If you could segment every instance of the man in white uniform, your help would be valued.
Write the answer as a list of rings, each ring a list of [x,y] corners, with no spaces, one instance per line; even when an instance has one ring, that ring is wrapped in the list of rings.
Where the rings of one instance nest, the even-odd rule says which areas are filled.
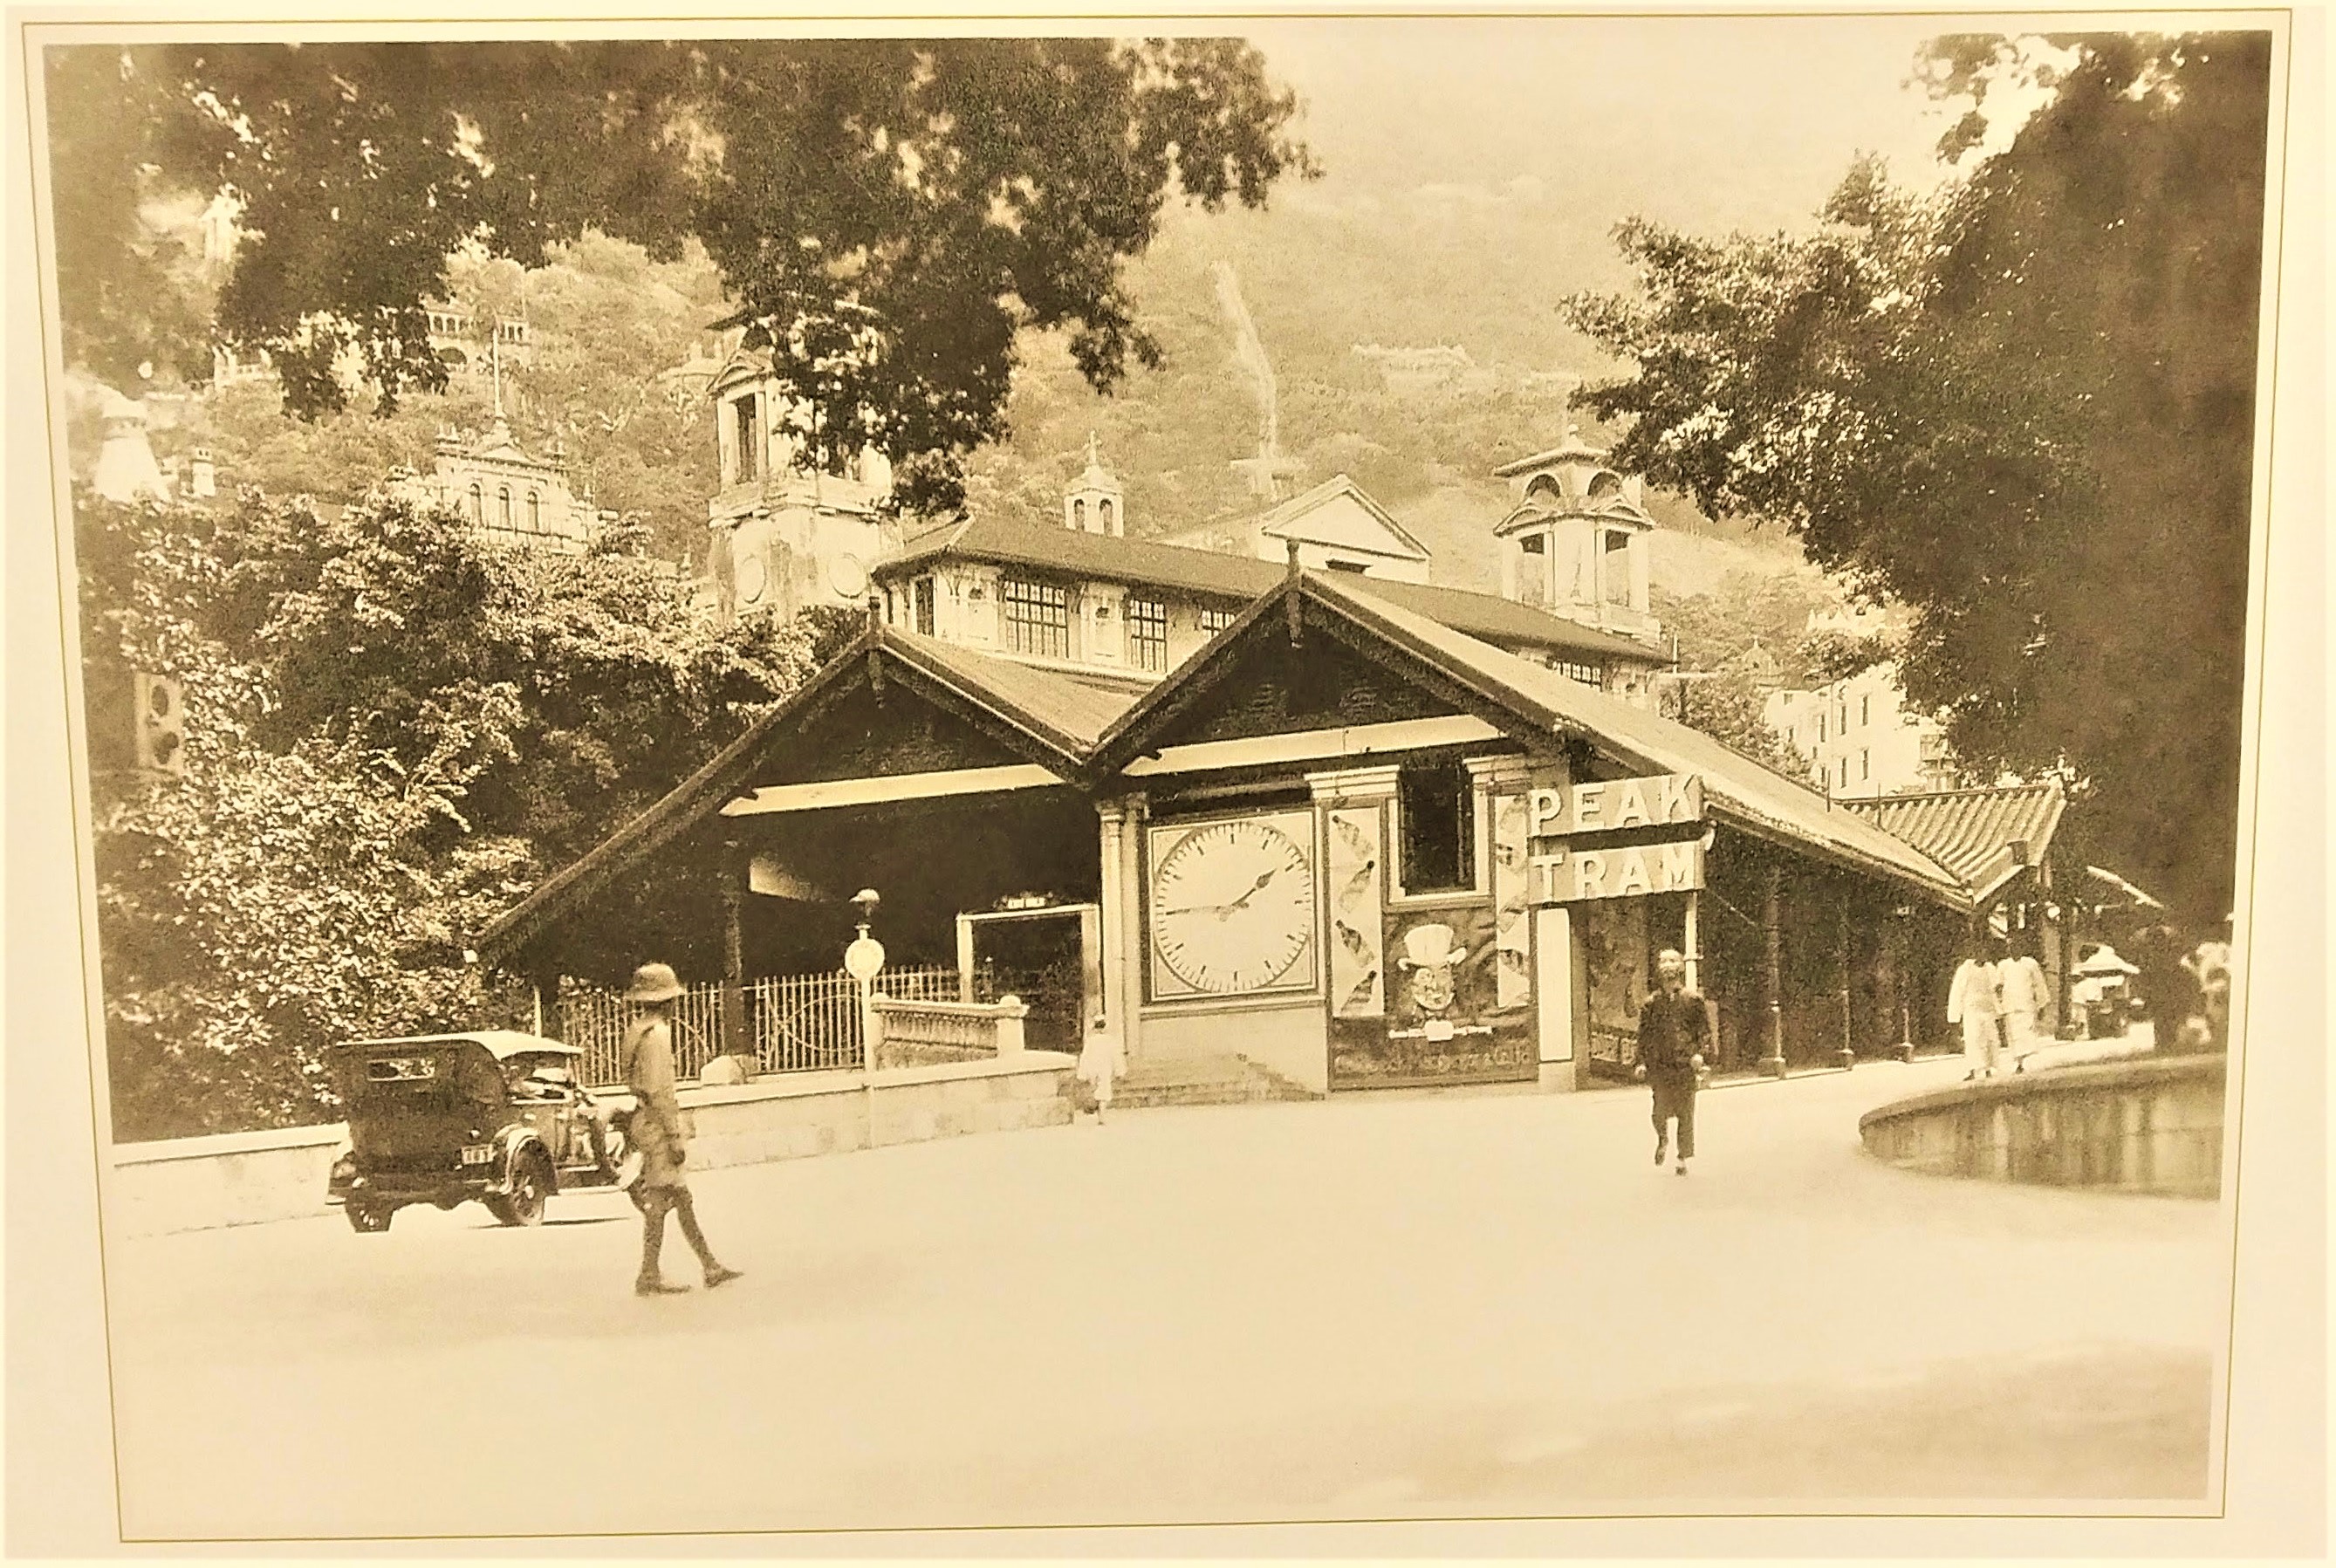
[[[1995,1075],[2001,1047],[2000,1018],[2001,1008],[1997,970],[1988,956],[1986,937],[1974,939],[1951,983],[1946,1019],[1961,1027],[1966,1059],[1970,1068],[1965,1081]]]
[[[2023,1071],[2026,1057],[2053,1043],[2053,996],[2043,969],[2034,953],[2025,948],[1998,964],[1998,972],[2006,1047],[2015,1063],[2015,1071]]]

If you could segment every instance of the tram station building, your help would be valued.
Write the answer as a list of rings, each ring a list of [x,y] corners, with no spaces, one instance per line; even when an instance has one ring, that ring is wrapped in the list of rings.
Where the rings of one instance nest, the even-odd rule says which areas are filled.
[[[873,926],[895,964],[949,965],[984,943],[998,957],[982,983],[1028,1000],[1027,1046],[1073,1051],[1095,1030],[1124,1043],[1133,1073],[1155,1083],[1210,1072],[1230,1056],[1309,1095],[1399,1085],[1533,1082],[1560,1091],[1630,1069],[1633,1020],[1661,948],[1680,948],[1716,1014],[1721,1070],[1836,1063],[1943,1040],[1946,981],[1977,917],[2010,885],[1985,855],[1962,873],[1878,823],[1638,704],[1397,602],[1413,586],[1292,563],[1164,675],[1141,681],[968,646],[872,613],[867,628],[807,684],[659,803],[536,890],[480,939],[486,960],[538,982],[616,984],[638,962],[661,958],[703,983],[832,971],[853,930],[859,889],[881,894]]]

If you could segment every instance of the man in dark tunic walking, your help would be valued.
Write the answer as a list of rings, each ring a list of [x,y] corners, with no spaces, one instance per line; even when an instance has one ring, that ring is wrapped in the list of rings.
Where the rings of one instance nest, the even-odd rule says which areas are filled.
[[[684,1171],[688,1126],[676,1094],[671,1022],[682,988],[670,966],[652,962],[639,967],[625,997],[639,1009],[621,1045],[623,1068],[638,1105],[630,1123],[630,1141],[644,1163],[632,1192],[645,1220],[641,1268],[636,1282],[637,1294],[650,1296],[684,1291],[687,1287],[664,1280],[659,1262],[667,1213],[676,1213],[686,1240],[698,1257],[709,1290],[740,1277],[740,1272],[717,1261],[698,1224]]]
[[[1694,1152],[1694,1112],[1698,1074],[1704,1064],[1703,1050],[1708,1042],[1708,1022],[1703,998],[1685,988],[1685,959],[1676,950],[1664,950],[1656,959],[1660,988],[1642,1004],[1637,1026],[1637,1076],[1651,1084],[1652,1117],[1657,1137],[1653,1164],[1660,1169],[1669,1147],[1669,1124],[1676,1119],[1678,1130],[1676,1174],[1684,1175]]]

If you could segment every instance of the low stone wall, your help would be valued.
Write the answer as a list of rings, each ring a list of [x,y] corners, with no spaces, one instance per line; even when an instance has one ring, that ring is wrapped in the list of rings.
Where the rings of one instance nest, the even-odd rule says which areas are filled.
[[[106,1221],[115,1233],[134,1236],[268,1222],[323,1213],[324,1196],[332,1164],[348,1141],[346,1125],[334,1125],[114,1145]]]
[[[1861,1138],[1868,1153],[1903,1168],[1931,1174],[2206,1198],[2219,1195],[2226,1059],[2217,1055],[2146,1058],[2038,1071],[1956,1086],[1874,1109],[1860,1119]]]
[[[1052,1052],[1024,1052],[1012,1058],[880,1069],[864,1087],[857,1073],[789,1075],[728,1087],[685,1090],[681,1097],[695,1124],[689,1160],[697,1168],[711,1169],[978,1133],[1068,1124],[1073,1118],[1067,1086],[1076,1059]]]
[[[879,1070],[864,1085],[858,1072],[782,1075],[732,1086],[684,1086],[679,1096],[694,1123],[692,1167],[708,1170],[976,1133],[1070,1124],[1069,1087],[1076,1058],[1052,1052],[1022,1052],[1013,1057]],[[320,1215],[329,1212],[323,1200],[332,1163],[347,1143],[346,1125],[337,1125],[114,1146],[106,1219],[112,1235],[136,1237]]]

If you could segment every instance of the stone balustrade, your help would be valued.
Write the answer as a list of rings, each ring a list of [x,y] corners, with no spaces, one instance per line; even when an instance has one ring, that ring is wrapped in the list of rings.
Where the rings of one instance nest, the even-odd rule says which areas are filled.
[[[1023,1055],[1027,1006],[1009,994],[993,1004],[891,998],[878,993],[871,998],[875,1064],[880,1070],[965,1061],[1008,1060]]]

